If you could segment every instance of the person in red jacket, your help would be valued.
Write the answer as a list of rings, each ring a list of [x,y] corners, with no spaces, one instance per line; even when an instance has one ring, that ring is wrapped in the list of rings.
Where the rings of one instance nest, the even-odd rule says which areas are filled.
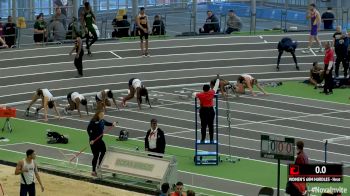
[[[214,122],[215,112],[213,106],[214,106],[213,99],[220,83],[219,76],[218,74],[215,84],[214,88],[211,89],[209,85],[205,84],[203,87],[203,92],[195,94],[197,95],[195,96],[199,99],[200,103],[200,108],[199,112],[201,121],[201,142],[203,143],[205,142],[206,134],[206,128],[208,127],[209,131],[210,141],[212,143],[214,142],[213,138],[214,128]]]
[[[289,182],[289,187],[286,192],[292,196],[301,196],[306,195],[307,191],[307,189],[306,182]],[[308,164],[309,162],[308,157],[305,153],[303,149],[304,149],[304,142],[302,141],[298,141],[296,145],[297,147],[297,157],[295,161],[295,164],[299,165]]]
[[[326,42],[325,47],[326,51],[325,49],[324,66],[324,81],[325,79],[324,90],[320,93],[325,93],[326,95],[333,94],[333,80],[332,76],[334,60],[334,52],[331,46],[330,42]]]

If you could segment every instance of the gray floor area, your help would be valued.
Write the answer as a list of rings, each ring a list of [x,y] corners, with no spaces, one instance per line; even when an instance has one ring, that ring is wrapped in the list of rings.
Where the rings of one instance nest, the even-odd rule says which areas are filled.
[[[138,110],[134,100],[130,102],[128,107],[119,111],[110,109],[105,117],[109,120],[117,120],[122,128],[128,129],[132,138],[142,140],[148,127],[150,118],[157,118],[160,126],[166,131],[167,144],[193,149],[194,143],[194,100],[178,96],[183,89],[189,93],[201,90],[201,85],[187,86],[191,84],[207,82],[219,73],[226,79],[235,80],[240,73],[249,73],[259,79],[271,79],[280,80],[307,77],[313,60],[322,62],[323,54],[319,53],[302,54],[300,50],[305,46],[307,35],[290,35],[300,42],[297,54],[301,71],[296,71],[290,54],[284,54],[280,72],[275,71],[277,52],[275,48],[280,37],[276,36],[228,37],[203,37],[192,39],[160,40],[150,42],[150,58],[144,58],[140,56],[138,41],[127,43],[110,42],[97,44],[92,47],[93,57],[84,56],[84,78],[74,78],[76,71],[73,64],[73,58],[67,55],[72,46],[65,46],[30,49],[0,50],[0,100],[0,104],[18,102],[19,115],[27,105],[19,102],[29,100],[36,88],[49,88],[55,96],[64,96],[71,91],[77,91],[81,93],[91,93],[107,88],[125,91],[115,94],[119,101],[125,94],[128,80],[133,77],[138,77],[149,87],[158,87],[149,91],[151,100],[158,99],[153,105],[153,110],[144,106],[143,110]],[[231,150],[235,156],[265,161],[274,164],[276,160],[260,159],[260,134],[266,134],[276,136],[291,137],[304,140],[306,145],[306,151],[312,161],[319,162],[324,161],[323,140],[338,137],[349,136],[349,122],[346,118],[350,112],[350,105],[332,103],[272,94],[268,96],[253,97],[248,94],[237,98],[233,97],[229,99],[232,117]],[[179,177],[185,184],[242,195],[256,195],[260,186],[179,171]],[[219,99],[219,131],[220,153],[229,154],[229,135],[226,118],[225,103]],[[350,142],[329,143],[328,162],[350,162]],[[79,119],[74,113],[62,120],[50,119],[49,123],[82,129],[86,128],[88,118]],[[323,40],[330,39],[330,34],[320,35]],[[51,158],[50,149],[41,149]],[[20,146],[8,146],[13,151]],[[350,170],[344,169],[345,174],[350,175]],[[65,103],[60,100],[60,110]],[[119,131],[110,133],[117,135]]]

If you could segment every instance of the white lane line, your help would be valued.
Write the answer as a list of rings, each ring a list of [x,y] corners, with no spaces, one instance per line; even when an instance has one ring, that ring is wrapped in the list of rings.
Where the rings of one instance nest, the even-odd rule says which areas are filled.
[[[314,53],[313,49],[310,49],[311,53],[315,56],[317,56],[315,52]]]
[[[164,89],[174,88],[183,87],[189,87],[198,86],[206,84],[207,83],[193,83],[189,84],[187,83],[185,84],[179,84],[160,86],[152,86],[147,88],[150,90],[156,90],[161,88]],[[266,81],[266,82],[270,81],[281,80],[285,81],[296,80],[304,80],[308,78],[306,77],[294,77],[289,78],[281,78],[265,79],[261,79],[258,81]],[[21,101],[8,103],[5,105],[10,106],[16,106],[22,104],[26,104],[30,102],[32,100],[24,100],[26,101]],[[113,93],[126,93],[127,91],[127,89],[124,89],[120,90],[112,90]],[[59,96],[55,96],[54,98],[55,100],[66,99],[66,95],[63,95]],[[86,96],[95,96],[97,92],[92,92],[88,93],[84,93],[83,95]],[[237,82],[235,81],[229,81],[232,83]],[[120,84],[122,83],[118,83],[116,84]],[[23,94],[21,93],[20,93],[18,94]]]
[[[273,56],[269,57],[264,56],[262,57],[255,57],[235,58],[227,58],[211,59],[199,60],[201,59],[193,60],[182,61],[166,62],[162,62],[161,64],[167,63],[171,63],[175,64],[176,63],[197,62],[203,62],[222,61],[241,60],[262,59],[274,59],[277,57]],[[43,66],[48,67],[46,66],[51,65],[72,64],[72,61],[67,61],[63,62],[47,63],[42,64],[26,65],[21,66],[11,67],[0,68],[0,70],[18,69],[23,68],[36,67]],[[152,57],[159,57],[178,56],[182,56],[195,55],[193,54],[186,53],[182,54],[177,54],[157,55],[152,55]],[[83,62],[95,62],[108,61],[112,61],[120,58],[107,58],[105,59],[100,59],[84,60]],[[136,56],[137,57],[124,57],[123,60],[128,59],[133,59],[142,58],[144,57],[140,57]],[[304,55],[302,56],[297,57],[300,58],[315,57],[312,55]],[[195,54],[200,56],[200,55],[204,54],[205,55],[209,53],[195,53]],[[290,57],[282,56],[282,58],[288,58]],[[223,52],[227,53],[227,50]],[[109,67],[103,67],[106,68],[111,68]],[[217,53],[219,52],[214,52]],[[148,63],[151,64],[153,63]]]
[[[51,83],[55,83],[64,81],[83,80],[91,79],[96,78],[115,77],[116,76],[137,75],[146,74],[167,73],[184,72],[200,70],[204,70],[219,69],[215,67],[210,67],[208,68],[201,68],[187,69],[167,70],[158,71],[138,72],[134,72],[118,74],[102,75],[90,76],[87,78],[72,78],[53,80],[43,81],[33,82],[27,83],[15,84],[0,86],[0,90],[2,88],[6,88],[15,86],[16,87],[35,84],[40,84],[44,83],[46,84]],[[281,71],[277,73],[295,73],[308,72],[306,71]],[[257,73],[250,73],[255,75],[270,74],[276,74],[276,72],[261,72]],[[208,77],[210,76],[205,76],[199,75],[201,76],[185,77],[179,77],[179,79],[186,79],[196,77]],[[225,74],[227,75],[222,75],[225,76],[235,76],[240,74]],[[65,70],[62,72],[66,72],[69,70]],[[225,67],[225,69],[229,68],[231,67]],[[165,78],[161,80],[166,80],[166,78]],[[48,72],[51,73],[55,73],[53,72]],[[71,70],[69,71],[73,71],[75,70]],[[176,79],[178,78],[174,78],[172,79]],[[45,73],[40,73],[43,74]],[[31,75],[33,74],[28,74]],[[38,75],[37,73],[36,76]]]
[[[146,124],[150,124],[149,123],[148,121],[145,121],[133,119],[121,117],[118,116],[117,118],[116,116],[104,115],[111,118],[115,118],[120,119],[132,121]],[[194,132],[194,130],[188,128],[175,126],[171,125],[163,124],[159,124],[162,126],[164,126],[178,129],[179,130],[187,130],[191,132]],[[231,145],[231,147],[254,151],[259,151],[260,153],[260,149],[249,148],[240,146],[237,146]],[[259,143],[262,142],[259,140],[235,136],[231,136],[231,137],[241,139],[252,141]],[[336,155],[345,156],[350,156],[349,154],[338,153],[334,152],[329,152],[327,153]],[[193,140],[193,141],[196,139],[172,135],[170,136],[182,139]],[[310,148],[304,148],[310,151],[313,151],[320,152],[324,153],[324,151]],[[224,143],[220,143],[221,146],[225,146],[229,147],[229,145]],[[229,135],[221,134],[218,135],[220,136],[229,137]],[[320,161],[322,160],[317,160]],[[316,160],[315,158],[314,160]],[[322,161],[324,161],[323,159]]]
[[[89,70],[97,70],[106,69],[119,68],[134,67],[143,66],[164,65],[172,67],[174,67],[168,64],[172,64],[193,63],[202,62],[221,61],[232,60],[230,59],[212,59],[210,60],[204,60],[184,61],[179,61],[175,62],[175,61],[168,62],[150,63],[130,64],[106,66],[87,68],[84,69],[84,71]],[[200,69],[204,70],[217,69],[240,68],[255,67],[264,67],[275,66],[275,64],[259,64],[257,65],[240,65],[230,66],[212,67],[208,67],[192,68],[193,71],[194,70]],[[49,74],[52,73],[60,73],[64,72],[65,73],[70,71],[74,72],[77,70],[73,69],[67,69],[63,70],[54,71],[42,72],[35,72],[35,75]],[[1,79],[17,77],[32,76],[33,74],[34,73],[29,73],[27,74],[12,75],[6,76],[2,76]],[[299,65],[308,65],[311,63],[299,63]],[[287,65],[295,65],[293,64],[281,64],[282,66]],[[95,77],[101,77],[99,76],[91,76],[88,78]],[[191,70],[192,69],[187,69],[187,70]],[[164,70],[162,71],[166,71],[168,70]],[[72,64],[72,62],[69,63]]]
[[[287,120],[291,118],[286,118],[274,117],[279,119],[275,119],[263,121],[252,121],[246,120],[244,120],[249,122],[247,123],[246,123],[231,125],[231,127],[237,127],[241,129],[247,129],[241,127],[245,125],[256,124],[263,124],[276,127],[280,127],[289,128],[297,130],[305,131],[306,132],[311,132],[326,135],[330,135],[344,137],[346,136],[344,135],[332,133],[328,133],[313,130],[305,129],[298,128],[294,127],[279,125],[271,124],[267,122],[270,122],[283,120]],[[164,107],[160,106],[159,108],[163,108],[166,109],[180,112],[184,112],[194,114],[194,112],[190,111],[183,110]],[[317,116],[315,115],[310,114],[310,115],[295,117],[292,119],[297,119],[301,117],[310,116]],[[317,140],[309,138],[305,138],[311,141],[313,141],[320,142],[322,140]],[[219,127],[222,127],[227,128],[227,126],[225,125],[219,125]],[[227,118],[223,116],[219,116],[219,118],[225,119]],[[241,120],[243,119],[232,118],[230,119],[237,120]],[[182,104],[191,105],[193,105],[190,103],[186,103],[186,102]],[[187,119],[181,119],[185,121]],[[257,132],[261,132],[263,131],[259,131]],[[187,121],[191,121],[189,120],[187,120]],[[168,117],[171,118],[173,117]],[[349,145],[344,145],[347,146]]]
[[[276,165],[276,163],[272,162],[255,159],[254,159],[247,157],[233,156],[235,157],[243,159],[245,159],[258,162],[271,164]],[[85,130],[74,128],[69,127],[60,125],[51,124],[49,124],[53,126],[65,128],[72,129],[85,132]],[[20,120],[37,123],[45,125],[47,125],[47,123],[40,122],[36,121],[23,119],[18,119]],[[177,148],[189,150],[194,150],[191,148],[182,147],[180,146],[168,145],[166,146],[171,146]],[[90,121],[79,119],[75,119],[74,120],[73,118],[68,120],[77,121],[88,123]],[[138,131],[144,133],[146,133],[146,131],[135,128],[131,128],[133,130]],[[172,137],[179,138],[187,140],[194,140],[192,139],[186,138],[182,138],[177,136],[169,136]],[[318,161],[320,162],[324,162],[324,160],[309,159],[312,160]],[[109,116],[115,119],[117,119],[120,117],[113,116]],[[115,137],[115,135],[105,134],[109,136]],[[125,128],[129,128],[131,127],[123,127],[119,126],[118,127]],[[220,155],[228,156],[230,156],[226,154],[222,154]],[[134,139],[137,141],[142,141],[144,140],[140,140]],[[150,123],[148,122],[144,122],[148,124]],[[126,120],[130,120],[132,119],[128,119]],[[286,165],[282,164],[280,165],[284,165],[284,166]],[[20,110],[23,111],[25,110]],[[134,138],[129,138],[132,139]]]
[[[260,35],[259,38],[262,39],[263,39],[263,36]]]
[[[334,143],[332,142],[336,142],[350,140],[350,136],[344,136],[346,137],[343,136],[341,137],[332,138],[324,139],[323,142],[327,142],[326,141],[329,143],[333,144],[337,144],[338,143]]]
[[[327,108],[325,108],[316,106],[306,105],[298,103],[294,103],[281,101],[268,99],[258,98],[260,97],[254,97],[247,95],[242,95],[239,97],[242,97],[248,99],[258,100],[268,102],[278,103],[287,104],[298,106],[306,107],[311,108],[322,109],[329,110],[337,112],[342,112],[338,110],[337,109]],[[193,89],[189,88],[188,89],[196,91],[195,90],[197,89]]]
[[[191,48],[196,47],[208,47],[227,46],[244,45],[248,45],[265,44],[263,43],[227,43],[223,44],[207,44],[189,45],[169,46],[157,47],[149,48],[149,50],[169,49]],[[38,56],[20,57],[4,59],[0,59],[2,61],[8,61],[25,59],[29,59],[44,58],[48,57],[65,56],[70,56],[66,53],[60,53],[62,54],[43,55]],[[103,50],[94,52],[94,54],[102,53],[115,52],[125,52],[134,51],[138,51],[141,49],[135,48],[131,48],[133,49],[114,50]],[[276,50],[277,52],[277,49],[267,49],[269,50]],[[229,51],[225,50],[228,52],[231,52]],[[249,51],[251,50],[247,50],[245,51]],[[266,49],[264,50],[265,52],[266,50]]]
[[[299,103],[294,103],[281,101],[275,100],[261,99],[263,98],[254,97],[243,95],[242,97],[249,99],[258,100],[269,102],[276,103],[288,104],[292,105],[305,107],[318,109],[331,110],[337,112],[341,112],[341,110],[329,108],[320,107],[316,106],[306,105]]]
[[[268,94],[278,96],[291,98],[295,99],[299,99],[313,101],[323,102],[333,104],[340,105],[349,106],[349,104],[343,103],[334,102],[325,100],[321,100],[309,98],[301,97],[293,96],[289,95],[285,95],[273,93],[270,93]]]
[[[206,40],[211,39],[209,40],[218,39],[231,39],[235,42],[235,39],[246,38],[256,38],[255,34],[251,36],[250,35],[246,36],[241,36],[235,35],[233,36],[228,36],[214,37],[216,36],[211,37],[203,36],[205,37],[185,38],[179,38],[160,40],[152,40],[151,39],[152,43],[163,42],[171,42],[182,41],[201,40]],[[58,46],[56,47],[49,47],[35,48],[25,49],[5,50],[0,52],[0,54],[3,53],[14,53],[30,51],[47,50],[54,49],[67,48],[71,48],[71,46]],[[139,43],[139,41],[125,41],[127,42],[122,42],[114,43],[116,42],[102,43],[96,43],[93,45],[97,46],[114,45],[116,46],[121,45],[125,45]],[[235,43],[238,44],[243,44],[241,45],[248,44],[263,44],[265,43],[257,42],[259,43],[253,42],[254,43],[248,42],[244,42],[242,43]],[[303,36],[305,37],[309,34],[288,34],[288,36]],[[282,35],[263,35],[266,37],[280,37],[285,35],[280,34]],[[297,41],[300,43],[308,43],[307,39],[304,41]],[[332,35],[327,33],[328,34],[318,34],[321,35]],[[270,43],[279,43],[277,42],[267,42]],[[97,50],[95,53],[98,52]]]
[[[248,104],[244,103],[236,102],[229,101],[230,104],[240,105],[247,106],[256,107],[266,109],[281,111],[291,113],[295,113],[303,115],[309,115],[310,113],[301,112],[288,110],[278,108],[274,108],[265,106],[257,105]],[[166,94],[171,95],[178,96],[179,94],[172,93],[160,91],[155,90],[151,90],[154,92]],[[224,101],[220,99],[219,98],[219,102],[225,103],[225,101]],[[233,106],[229,106],[233,108],[235,107]],[[234,97],[233,99],[235,99]]]
[[[264,115],[274,118],[278,118],[276,119],[269,120],[263,121],[253,121],[245,120],[250,122],[246,123],[244,123],[233,125],[231,126],[233,127],[237,127],[241,128],[241,126],[252,124],[260,124],[258,123],[279,127],[284,127],[296,129],[301,130],[308,132],[313,132],[322,134],[327,135],[331,135],[343,137],[346,137],[346,135],[331,133],[326,133],[318,131],[302,129],[300,128],[286,126],[280,125],[270,124],[266,122],[271,122],[285,120],[299,120],[299,118],[307,117],[312,116],[320,116],[323,114],[305,114],[307,115],[303,115],[295,117],[289,117],[283,118],[278,116]],[[185,112],[194,114],[194,112],[190,111],[183,110],[164,107],[160,105],[159,108],[162,108],[181,112]],[[307,122],[316,124],[320,124],[324,125],[333,126],[333,125],[307,121],[301,120],[303,122]],[[189,102],[181,102],[182,104],[189,105],[194,105],[193,101]],[[262,114],[251,113],[253,112],[239,111],[241,112],[251,114],[260,115]],[[171,102],[177,102],[175,101],[163,99],[159,99],[159,100]],[[349,128],[347,127],[336,125],[334,125],[334,127]],[[338,113],[336,110],[335,112],[330,112],[325,114],[329,114]],[[218,117],[221,118],[225,119],[227,117],[221,116]],[[237,120],[241,120],[243,119],[232,118],[231,119]],[[255,105],[245,104],[250,106],[255,107]],[[222,111],[226,108],[221,108]],[[273,109],[271,107],[267,107],[265,108],[269,108]],[[228,127],[226,126],[221,126],[224,127]],[[154,92],[158,92],[160,91],[156,91]],[[231,110],[229,111],[233,111],[235,110]],[[168,118],[172,118],[174,117],[170,117]],[[185,120],[187,119],[183,119],[181,120]],[[314,141],[318,141],[320,140],[316,140]]]
[[[346,111],[337,111],[319,114],[306,113],[302,112],[295,111],[291,110],[286,110],[278,108],[269,107],[265,106],[255,105],[242,103],[229,101],[230,104],[244,105],[252,107],[263,108],[274,110],[287,112],[292,113],[297,113],[302,116],[291,117],[287,117],[271,116],[272,117],[278,118],[279,119],[275,119],[263,121],[264,122],[270,122],[282,120],[297,120],[303,122],[315,124],[319,124],[329,126],[344,128],[348,129],[349,127],[342,126],[338,125],[333,125],[324,123],[314,122],[309,121],[300,119],[298,118],[303,118],[307,117],[318,116],[322,117],[325,115],[334,114],[342,112],[348,112]],[[178,94],[166,92],[159,91],[153,90],[153,92],[156,92],[171,95],[177,96]],[[257,122],[249,123],[236,124],[236,126],[241,125],[245,125],[254,124]],[[344,120],[344,119],[330,116],[333,119]],[[219,102],[225,103],[226,102],[220,99],[219,98]],[[252,114],[258,115],[260,114],[253,113]],[[166,99],[161,99],[164,100]]]
[[[123,58],[112,51],[109,51],[110,53],[120,59],[121,59]]]

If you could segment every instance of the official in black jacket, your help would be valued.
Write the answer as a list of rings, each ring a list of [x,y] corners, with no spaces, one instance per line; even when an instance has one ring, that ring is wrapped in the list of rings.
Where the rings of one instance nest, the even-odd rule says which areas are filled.
[[[104,112],[100,111],[98,111],[93,117],[90,122],[88,126],[87,130],[89,137],[90,146],[93,154],[92,165],[92,175],[95,176],[98,174],[96,172],[97,160],[100,166],[106,151],[106,146],[103,140],[102,139],[104,131],[104,126],[116,126],[117,122],[113,122],[113,123],[107,121],[103,119],[104,117]]]
[[[164,155],[166,143],[164,133],[157,125],[157,121],[156,119],[152,119],[151,122],[151,129],[148,130],[145,137],[145,150],[151,152],[159,153]]]
[[[285,37],[279,42],[277,47],[279,52],[277,63],[277,65],[276,70],[279,71],[279,66],[281,58],[282,55],[284,51],[289,52],[292,54],[294,62],[295,62],[296,69],[299,70],[299,65],[298,67],[297,60],[295,55],[295,51],[297,47],[297,42],[292,40],[291,38]]]

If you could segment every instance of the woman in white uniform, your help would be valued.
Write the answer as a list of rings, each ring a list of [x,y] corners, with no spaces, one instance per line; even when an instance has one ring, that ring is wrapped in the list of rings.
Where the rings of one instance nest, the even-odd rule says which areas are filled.
[[[245,92],[245,88],[248,88],[251,93],[254,96],[258,96],[254,93],[253,89],[253,86],[256,85],[256,86],[264,95],[268,95],[267,94],[264,89],[260,86],[257,80],[258,79],[253,78],[251,75],[247,74],[243,74],[238,77],[236,87],[236,92],[239,93],[244,94]]]
[[[148,91],[144,85],[142,83],[140,79],[135,78],[131,78],[128,83],[129,87],[129,92],[127,96],[123,98],[122,104],[122,108],[126,106],[126,102],[134,97],[135,97],[135,92],[136,94],[137,102],[140,110],[141,108],[142,100],[142,96],[145,96],[146,100],[147,103],[150,104],[148,95]]]
[[[113,102],[116,107],[118,107],[116,101],[112,92],[113,91],[109,89],[105,89],[97,93],[95,97],[97,105],[97,111],[105,111],[106,113],[106,107],[109,106],[107,107],[111,106],[109,99],[112,99]]]
[[[52,109],[53,107],[58,117],[60,120],[60,115],[56,107],[56,102],[55,104],[54,98],[50,91],[47,89],[37,89],[32,98],[32,100],[26,110],[26,116],[29,116],[29,108],[38,100],[36,99],[41,99],[42,101],[42,103],[40,107],[36,108],[36,115],[43,107],[44,109],[44,115],[45,121],[48,121],[48,108]]]
[[[69,94],[68,92],[67,99],[69,104],[66,108],[65,106],[65,112],[66,114],[68,110],[71,111],[77,109],[80,116],[81,119],[82,117],[80,110],[80,104],[86,107],[87,116],[89,114],[88,112],[87,101],[84,96],[80,94],[77,92],[70,92]]]

